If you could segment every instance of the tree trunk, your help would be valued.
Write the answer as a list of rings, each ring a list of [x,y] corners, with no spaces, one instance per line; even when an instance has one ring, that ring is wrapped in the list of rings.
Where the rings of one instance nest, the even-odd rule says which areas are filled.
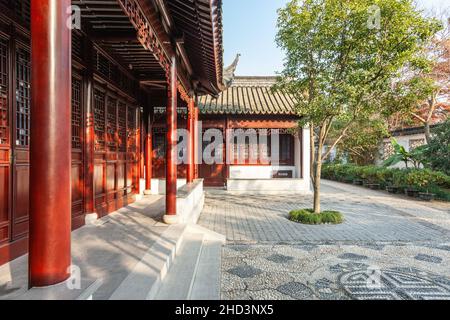
[[[426,143],[429,144],[430,144],[431,140],[431,134],[430,123],[428,122],[426,122],[424,127],[425,129],[425,133]]]
[[[318,158],[315,166],[314,179],[314,213],[319,214],[321,213],[320,192],[321,175],[322,159]]]

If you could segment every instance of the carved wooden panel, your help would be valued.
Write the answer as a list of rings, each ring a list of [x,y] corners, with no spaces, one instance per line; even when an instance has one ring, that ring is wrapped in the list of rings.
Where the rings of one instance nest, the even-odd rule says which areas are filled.
[[[117,186],[118,190],[121,190],[125,188],[125,163],[119,163],[117,166]]]
[[[72,185],[72,202],[75,203],[83,200],[82,177],[82,169],[80,165],[78,164],[72,164],[71,180],[72,182],[71,187]]]
[[[136,109],[132,107],[128,107],[128,122],[127,120],[128,127],[128,152],[132,153],[136,152],[136,137],[137,131],[136,133],[137,128]]]
[[[107,125],[107,141],[108,151],[111,152],[116,152],[117,150],[117,142],[116,138],[117,128],[117,100],[110,97],[108,97],[107,100]]]
[[[28,223],[29,201],[29,165],[15,165],[15,186],[14,209],[14,214],[12,234],[13,240],[20,238],[27,235],[28,231]]]
[[[72,118],[72,149],[81,149],[82,145],[81,146],[81,141],[83,126],[83,121],[82,98],[82,91],[81,89],[82,85],[80,79],[72,78],[72,113],[71,111]]]
[[[104,168],[103,164],[96,164],[94,168],[94,175],[95,193],[96,195],[100,195],[105,193],[104,182]]]
[[[9,93],[9,65],[8,44],[7,40],[0,38],[0,145],[5,145],[9,144],[9,101],[8,97]]]
[[[17,75],[16,84],[16,146],[28,147],[30,140],[30,118],[31,96],[31,68],[30,53],[28,50],[19,47],[16,51],[16,77]]]
[[[119,102],[118,109],[118,151],[121,152],[126,152],[127,150],[127,108],[125,103],[121,102]]]
[[[9,240],[9,176],[10,174],[8,166],[0,166],[0,243],[4,242]]]
[[[107,191],[110,192],[115,190],[115,164],[108,164],[107,167],[107,172],[106,181]]]
[[[106,148],[105,141],[105,94],[98,90],[94,90],[94,120],[95,142],[95,151],[100,152],[105,151],[105,146]]]
[[[129,163],[127,166],[127,183],[126,187],[129,188],[131,188],[133,185],[134,171],[135,165],[133,163]],[[128,190],[128,192],[131,192],[131,190]]]
[[[145,14],[142,10],[137,0],[119,0],[119,3],[122,7],[124,11],[128,16],[131,22],[137,31],[138,35],[138,39],[143,46],[148,50],[154,53],[155,56],[161,66],[167,74],[169,72],[170,64],[168,59],[164,53],[162,45],[158,39],[154,30],[151,25],[147,19]]]

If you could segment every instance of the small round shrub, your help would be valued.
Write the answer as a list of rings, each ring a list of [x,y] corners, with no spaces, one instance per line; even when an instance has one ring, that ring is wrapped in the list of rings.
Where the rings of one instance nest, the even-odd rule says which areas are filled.
[[[289,213],[289,219],[292,221],[301,223],[306,224],[314,225],[323,224],[339,224],[343,222],[343,217],[341,213],[336,211],[325,211],[318,214],[314,213],[314,210],[310,209],[302,209],[300,210],[294,210]]]

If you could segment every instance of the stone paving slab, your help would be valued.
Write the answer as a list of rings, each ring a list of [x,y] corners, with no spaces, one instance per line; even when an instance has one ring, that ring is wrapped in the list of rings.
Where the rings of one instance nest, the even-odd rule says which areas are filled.
[[[81,280],[101,280],[102,284],[94,294],[93,299],[98,300],[107,300],[115,290],[163,233],[167,229],[167,225],[161,223],[161,217],[164,212],[164,198],[160,196],[147,196],[141,200],[119,210],[99,220],[97,225],[82,227],[72,233],[72,264],[80,268]],[[19,299],[27,290],[28,256],[26,255],[0,267],[0,300]]]
[[[222,299],[313,299],[450,299],[450,203],[426,203],[354,186],[325,181],[322,187],[322,209],[339,210],[345,215],[345,222],[340,225],[330,225],[312,226],[295,223],[288,220],[288,213],[294,209],[311,207],[312,196],[274,195],[240,195],[215,191],[207,194],[206,204],[199,223],[205,227],[226,235],[227,243],[223,250],[222,267]]]
[[[416,245],[411,244],[391,244],[370,248],[357,245],[242,245],[228,245],[223,249],[222,282],[222,299],[242,299],[263,300],[272,299],[290,300],[294,299],[309,300],[387,299],[385,300],[440,299],[450,300],[450,248],[449,243],[430,246]]]
[[[340,225],[331,225],[313,226],[299,224],[288,220],[288,213],[294,209],[311,207],[312,196],[272,195],[254,195],[246,196],[215,192],[208,195],[199,223],[205,227],[225,235],[229,243],[293,242],[304,241],[315,241],[319,242],[332,241],[443,241],[449,240],[450,230],[441,225],[417,217],[420,213],[420,209],[408,210],[396,205],[391,199],[387,199],[383,202],[367,199],[364,195],[336,189],[331,186],[323,186],[322,205],[324,210],[329,209],[341,211],[345,217],[345,222]],[[443,215],[442,220],[450,221],[450,215],[442,211],[438,211],[435,215]]]

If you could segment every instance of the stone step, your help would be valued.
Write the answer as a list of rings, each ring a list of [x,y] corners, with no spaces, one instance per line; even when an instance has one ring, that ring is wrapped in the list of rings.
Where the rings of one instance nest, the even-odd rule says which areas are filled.
[[[204,240],[200,256],[198,262],[197,268],[191,291],[188,300],[220,300],[221,274],[221,261],[223,241],[215,239],[211,240]]]
[[[204,235],[197,233],[186,233],[183,243],[175,259],[174,263],[167,276],[164,280],[158,293],[155,298],[157,300],[186,300],[189,298],[193,283],[197,270],[199,259],[201,255],[204,238]]]
[[[161,285],[173,263],[178,251],[183,243],[187,228],[185,224],[171,225],[151,247],[143,258],[136,265],[130,273],[119,286],[111,296],[109,300],[153,300],[160,289]]]
[[[184,241],[183,245],[176,257],[175,263],[163,283],[155,299],[160,300],[220,300],[221,264],[222,247],[226,240],[224,236],[203,227],[196,225],[189,225]]]
[[[95,293],[103,283],[101,279],[94,280],[92,279],[84,279],[77,283],[71,279],[70,279],[62,283],[56,285],[40,288],[32,288],[14,298],[14,300],[92,300]]]

